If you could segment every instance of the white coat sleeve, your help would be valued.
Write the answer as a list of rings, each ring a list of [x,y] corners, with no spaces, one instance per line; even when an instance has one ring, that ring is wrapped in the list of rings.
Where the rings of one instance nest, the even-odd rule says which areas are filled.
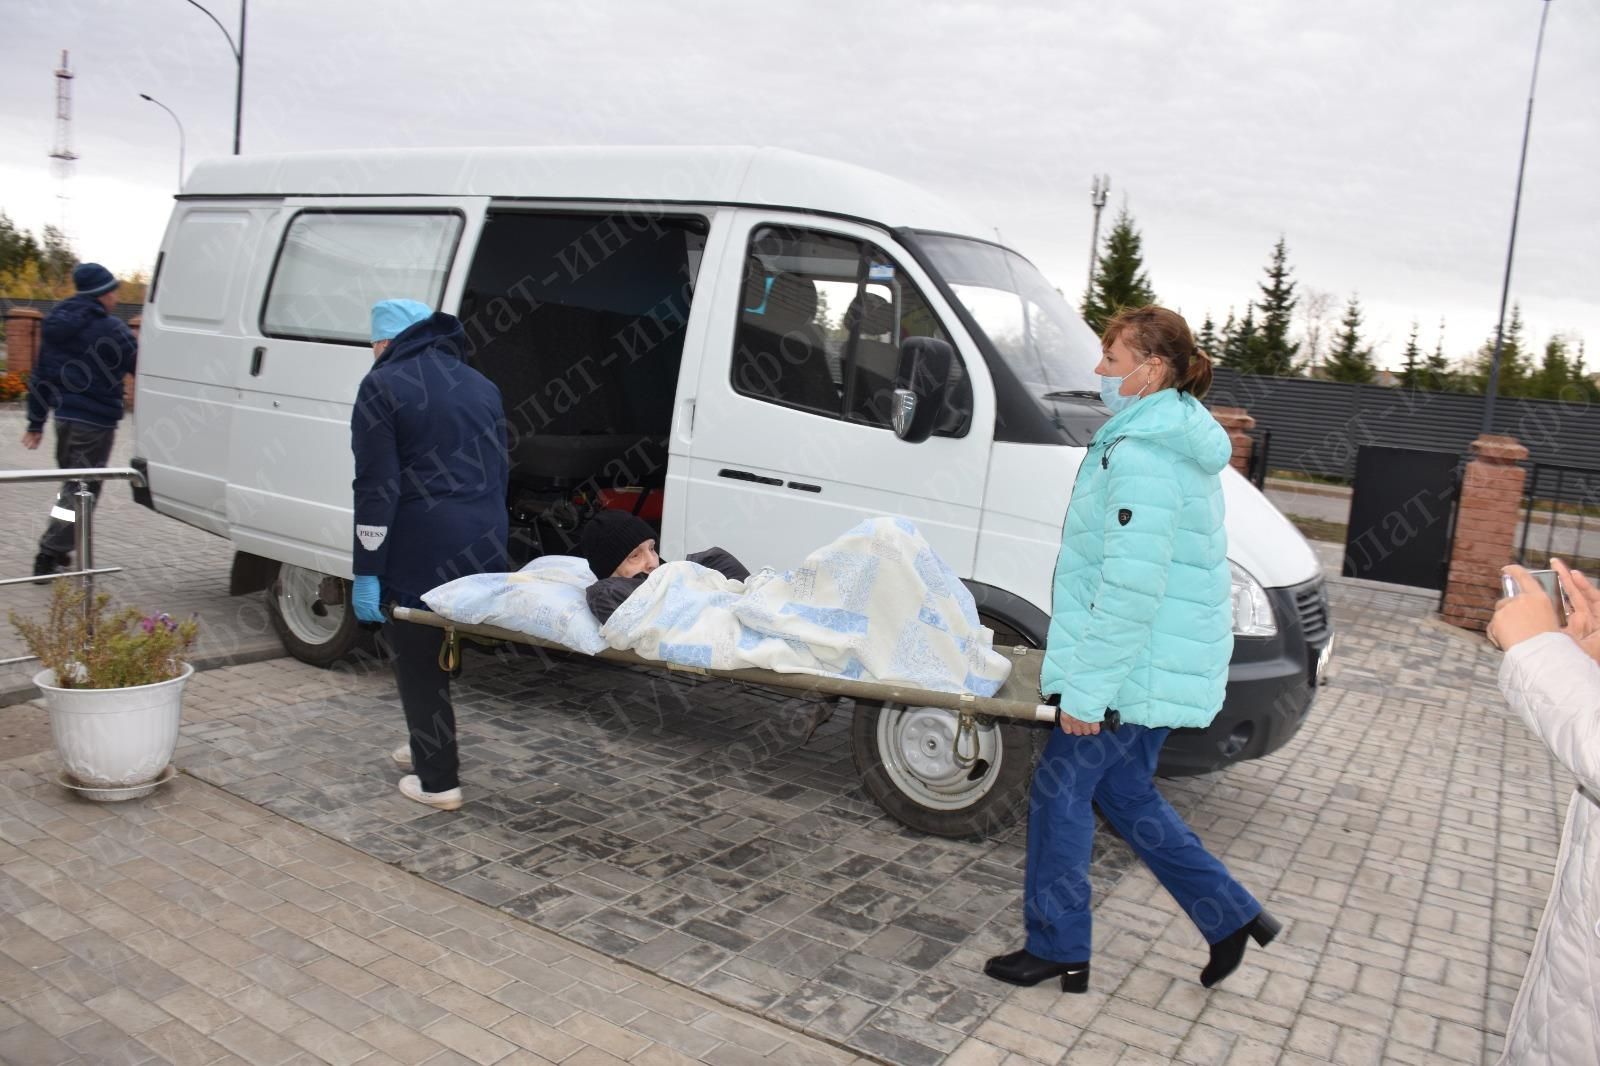
[[[1523,641],[1505,654],[1499,673],[1499,685],[1509,705],[1519,713],[1532,730],[1587,791],[1600,796],[1600,667],[1580,646],[1564,634],[1551,632]]]

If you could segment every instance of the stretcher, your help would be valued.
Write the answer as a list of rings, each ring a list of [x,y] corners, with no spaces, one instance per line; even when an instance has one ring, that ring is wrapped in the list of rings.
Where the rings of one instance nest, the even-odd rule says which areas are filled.
[[[978,717],[1054,723],[1055,707],[1040,702],[1038,689],[1042,657],[1040,649],[1018,646],[994,649],[1012,662],[1012,669],[1001,689],[994,696],[927,690],[898,684],[801,673],[783,673],[761,669],[718,670],[682,665],[644,658],[631,651],[608,649],[591,657],[614,663],[719,679],[802,694],[838,696],[873,702],[945,709],[962,718],[960,733],[967,733]],[[395,619],[442,629],[441,666],[453,671],[459,666],[461,638],[518,643],[582,657],[586,655],[560,644],[496,626],[458,623],[428,610],[394,607]]]

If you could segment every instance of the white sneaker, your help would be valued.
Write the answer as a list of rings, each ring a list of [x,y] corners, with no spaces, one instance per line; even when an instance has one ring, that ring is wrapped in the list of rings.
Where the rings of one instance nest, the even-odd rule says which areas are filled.
[[[391,757],[394,763],[402,769],[409,770],[413,768],[413,761],[409,741],[395,748],[391,753]]]
[[[408,798],[444,811],[451,811],[459,809],[463,802],[461,789],[457,787],[446,791],[434,793],[423,790],[418,775],[406,775],[399,780],[399,791]]]

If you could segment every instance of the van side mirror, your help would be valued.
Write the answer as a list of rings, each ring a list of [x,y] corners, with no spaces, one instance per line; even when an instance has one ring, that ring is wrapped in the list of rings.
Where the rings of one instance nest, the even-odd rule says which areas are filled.
[[[902,342],[894,385],[892,419],[895,436],[909,443],[920,443],[928,439],[947,400],[955,357],[953,349],[948,342],[931,337],[911,337]]]

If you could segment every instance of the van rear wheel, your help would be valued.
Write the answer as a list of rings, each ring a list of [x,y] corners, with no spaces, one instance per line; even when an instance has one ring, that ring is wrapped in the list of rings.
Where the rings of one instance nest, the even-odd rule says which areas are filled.
[[[291,655],[303,662],[320,667],[329,667],[355,650],[362,635],[353,611],[349,609],[350,585],[348,581],[287,563],[280,563],[278,572],[266,590],[269,617],[274,629]]]

